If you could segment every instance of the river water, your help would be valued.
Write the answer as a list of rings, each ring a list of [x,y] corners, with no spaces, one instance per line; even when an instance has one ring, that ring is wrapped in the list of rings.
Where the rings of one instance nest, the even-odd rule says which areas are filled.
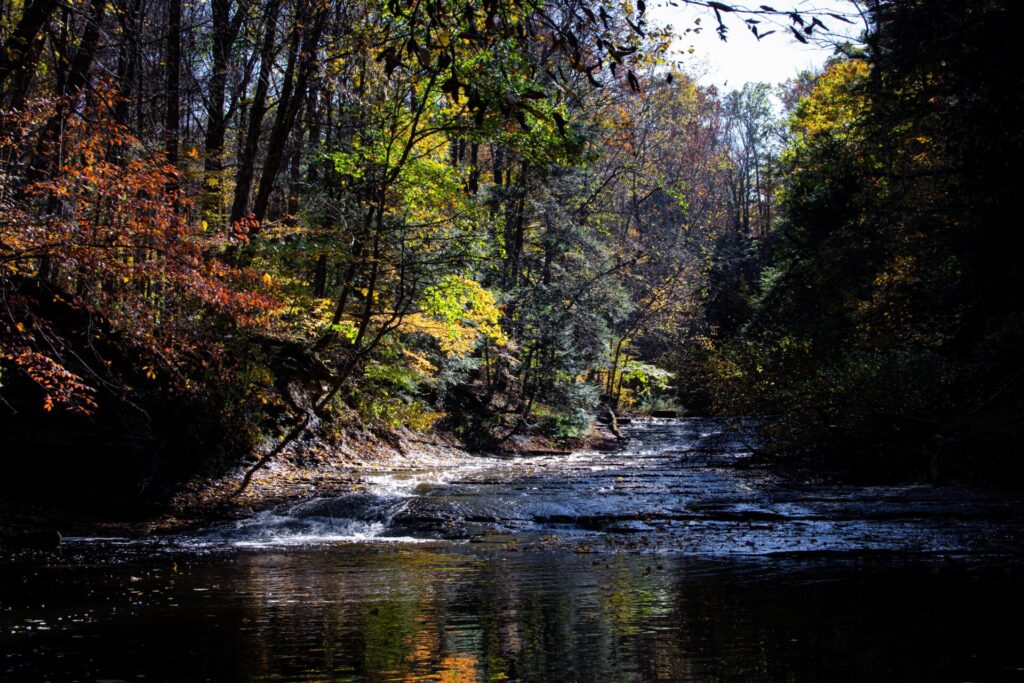
[[[367,474],[359,491],[339,498],[316,499],[196,532],[154,539],[70,539],[59,554],[21,553],[0,558],[0,680],[540,681],[1024,680],[1023,501],[992,492],[924,486],[866,487],[817,483],[751,466],[749,443],[711,420],[638,420],[627,427],[621,450],[528,458],[473,457],[445,471]]]

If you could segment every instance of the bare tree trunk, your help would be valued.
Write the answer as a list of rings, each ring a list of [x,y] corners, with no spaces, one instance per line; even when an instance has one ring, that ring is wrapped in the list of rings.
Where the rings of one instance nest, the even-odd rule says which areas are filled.
[[[326,24],[327,12],[318,8],[309,25],[304,26],[302,32],[296,25],[296,37],[291,51],[280,98],[263,166],[263,171],[253,209],[253,214],[258,222],[262,222],[266,216],[270,195],[283,164],[286,143],[294,125],[304,98],[307,85],[315,64],[316,48]],[[297,16],[298,23],[303,14]]]
[[[232,225],[248,213],[249,194],[251,189],[263,120],[267,110],[267,97],[269,89],[269,83],[275,55],[275,42],[277,22],[281,1],[271,0],[266,8],[263,39],[260,52],[260,69],[255,92],[250,110],[246,136],[240,156],[236,179],[236,186],[229,221]]]
[[[227,80],[232,48],[239,29],[242,12],[237,10],[234,22],[230,16],[231,0],[211,0],[211,10],[213,30],[212,50],[213,66],[209,84],[207,126],[204,142],[204,176],[202,205],[204,218],[210,222],[220,222],[223,218],[221,211],[224,196],[223,179],[223,159],[227,125],[227,118],[224,111],[227,88]]]
[[[167,4],[167,34],[166,65],[167,71],[166,88],[167,98],[165,114],[165,151],[168,163],[176,166],[178,161],[179,132],[180,124],[180,80],[181,58],[181,3],[170,0]]]

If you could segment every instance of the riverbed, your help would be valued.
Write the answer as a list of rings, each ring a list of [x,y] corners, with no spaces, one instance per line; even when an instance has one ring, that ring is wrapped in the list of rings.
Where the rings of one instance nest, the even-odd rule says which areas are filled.
[[[15,680],[616,681],[1024,680],[1024,641],[1018,623],[1024,602],[1021,537],[1024,508],[1020,499],[997,491],[924,485],[860,486],[826,483],[756,465],[745,432],[702,419],[650,420],[628,424],[620,449],[513,458],[473,455],[453,468],[364,473],[356,490],[345,495],[315,498],[187,533],[145,538],[70,538],[59,553],[20,552],[0,561],[0,677]]]

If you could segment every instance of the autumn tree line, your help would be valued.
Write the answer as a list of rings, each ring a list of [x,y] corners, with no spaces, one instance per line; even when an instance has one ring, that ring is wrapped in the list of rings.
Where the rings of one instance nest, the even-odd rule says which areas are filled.
[[[1018,254],[1019,183],[1013,170],[1024,143],[1018,122],[1024,105],[1015,35],[1024,11],[1019,3],[996,1],[964,2],[865,2],[871,24],[861,43],[835,59],[796,106],[788,123],[790,136],[779,157],[779,179],[769,231],[753,250],[726,249],[711,275],[708,333],[703,344],[678,350],[694,393],[726,413],[764,415],[770,441],[791,452],[799,450],[868,472],[955,479],[1019,482],[1021,429],[1024,424],[1022,274]]]
[[[0,323],[3,430],[8,443],[68,452],[67,434],[89,434],[100,458],[120,433],[137,480],[190,471],[244,454],[261,463],[313,437],[329,442],[356,430],[447,429],[473,447],[494,448],[531,433],[564,442],[584,435],[597,411],[670,409],[767,416],[776,443],[862,457],[916,448],[900,462],[936,461],[982,432],[1001,442],[1008,434],[977,423],[1020,406],[1014,362],[1017,267],[1004,241],[1013,189],[1006,172],[1020,135],[1001,126],[1019,111],[1019,90],[1001,62],[1011,43],[997,41],[1017,11],[1007,2],[958,3],[876,2],[845,15],[806,15],[766,6],[746,12],[725,3],[688,2],[703,20],[683,30],[776,32],[811,41],[835,22],[867,21],[862,38],[842,46],[825,72],[726,93],[700,86],[671,60],[669,30],[650,22],[644,2],[232,0],[180,3],[163,0],[3,0],[0,27]],[[139,453],[155,443],[168,452],[155,465]]]

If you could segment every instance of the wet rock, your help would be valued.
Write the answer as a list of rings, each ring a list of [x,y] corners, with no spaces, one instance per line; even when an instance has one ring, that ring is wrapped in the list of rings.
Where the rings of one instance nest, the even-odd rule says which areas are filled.
[[[505,547],[518,538],[523,551],[576,546],[631,552],[671,551],[707,555],[768,555],[785,552],[997,552],[1019,547],[1024,500],[975,491],[921,485],[855,486],[805,481],[804,475],[753,468],[739,471],[735,463],[750,460],[749,439],[713,420],[696,418],[665,420],[636,418],[623,432],[625,438],[614,451],[579,450],[569,455],[527,457],[474,456],[433,469],[364,475],[361,491],[335,494],[277,509],[214,532],[217,542],[297,543],[406,538],[469,541],[484,547]],[[538,448],[552,445],[534,441],[520,445]]]

